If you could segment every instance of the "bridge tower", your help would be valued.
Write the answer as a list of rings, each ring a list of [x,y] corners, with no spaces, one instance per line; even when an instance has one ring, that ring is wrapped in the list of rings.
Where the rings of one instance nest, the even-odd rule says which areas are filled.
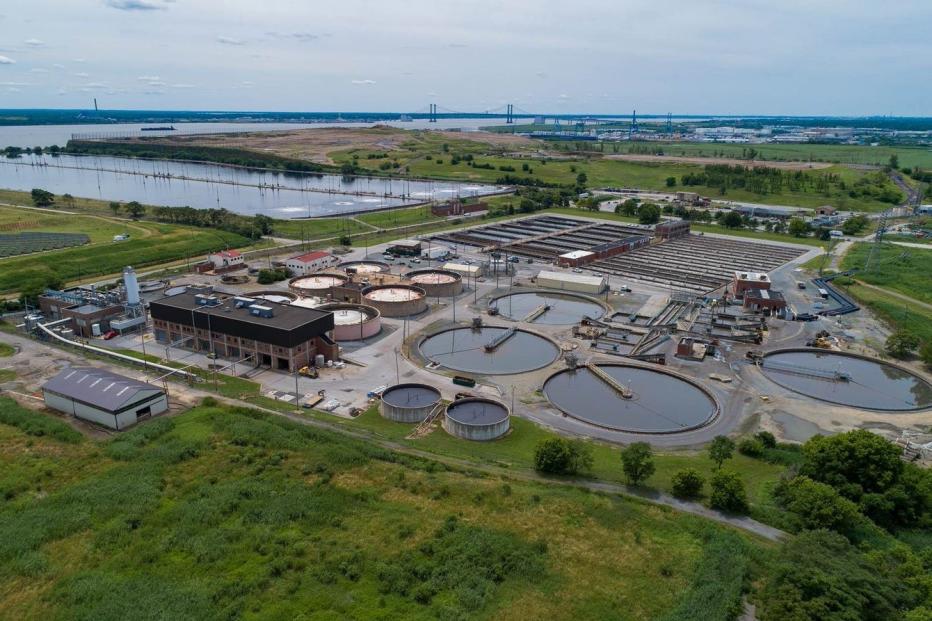
[[[437,123],[437,105],[432,102],[429,106],[429,117],[428,122],[433,123]]]
[[[507,104],[506,111],[506,124],[514,124],[514,108],[513,104]]]
[[[638,127],[636,114],[636,110],[633,110],[632,119],[630,128],[629,133],[629,139],[638,132]]]
[[[667,122],[667,133],[672,136],[673,132],[672,117],[672,113],[668,111]]]

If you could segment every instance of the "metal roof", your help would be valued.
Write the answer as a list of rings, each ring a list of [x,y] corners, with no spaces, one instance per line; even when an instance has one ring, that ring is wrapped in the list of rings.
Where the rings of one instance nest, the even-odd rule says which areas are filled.
[[[566,273],[550,271],[540,271],[537,276],[538,282],[543,281],[562,282],[592,285],[604,285],[605,281],[604,277],[599,277],[573,273]]]
[[[139,400],[141,392],[159,394],[163,392],[161,388],[104,370],[87,367],[69,367],[62,371],[43,385],[43,389],[98,408],[112,412],[116,412],[126,406]]]

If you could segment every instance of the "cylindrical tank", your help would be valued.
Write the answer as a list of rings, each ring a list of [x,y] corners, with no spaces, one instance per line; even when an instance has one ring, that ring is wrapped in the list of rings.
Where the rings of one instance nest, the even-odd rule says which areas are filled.
[[[373,285],[362,290],[362,298],[364,303],[377,309],[384,317],[403,317],[418,314],[427,310],[427,300],[426,293],[423,288],[417,286],[400,284],[390,284],[388,285]]]
[[[380,413],[384,418],[398,422],[410,423],[421,422],[430,414],[441,400],[441,393],[435,388],[425,384],[409,383],[403,383],[387,388],[381,395]]]
[[[123,271],[123,278],[126,291],[126,303],[130,306],[137,306],[140,302],[140,296],[139,287],[136,274],[134,270],[131,266],[126,266]]]
[[[510,415],[507,406],[497,401],[479,397],[469,397],[452,402],[447,408],[443,421],[443,427],[451,435],[469,440],[482,441],[494,440],[506,434],[510,426]]]
[[[362,340],[377,335],[381,329],[381,315],[378,309],[365,305],[341,303],[328,303],[317,306],[317,310],[330,311],[334,316],[333,339],[338,342]]]
[[[290,290],[299,295],[305,297],[314,297],[325,298],[331,295],[334,288],[341,287],[346,284],[349,279],[345,274],[323,273],[310,275],[297,277],[290,280],[288,284]]]
[[[462,292],[463,288],[462,277],[459,273],[447,270],[437,269],[420,269],[407,272],[405,277],[418,286],[424,289],[429,297],[451,297],[457,295]]]
[[[258,291],[254,291],[243,294],[247,297],[269,301],[281,304],[290,304],[298,299],[298,295],[290,291],[278,290],[260,290]]]
[[[350,274],[356,274],[363,276],[385,272],[390,272],[390,264],[381,261],[369,260],[361,260],[359,261],[351,261],[340,263],[339,268]]]
[[[317,354],[315,357],[315,364],[318,368],[322,368],[325,366],[326,362],[325,356],[322,354]]]

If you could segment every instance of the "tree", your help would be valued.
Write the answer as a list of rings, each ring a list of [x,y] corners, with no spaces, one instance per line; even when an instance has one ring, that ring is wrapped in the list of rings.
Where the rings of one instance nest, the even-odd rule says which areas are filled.
[[[719,470],[712,478],[710,482],[711,491],[710,498],[710,505],[714,508],[735,513],[745,512],[748,508],[747,497],[743,482],[737,473],[727,470]]]
[[[727,228],[732,229],[742,228],[743,224],[743,219],[740,213],[733,211],[729,211],[722,216],[721,220],[721,224]]]
[[[66,193],[62,195],[63,202],[68,206],[72,208],[75,206],[75,199],[70,193]]]
[[[856,430],[827,437],[815,436],[802,445],[803,462],[800,467],[800,474],[830,485],[846,497],[856,502],[866,493],[880,493],[891,487],[898,479],[905,466],[900,458],[900,448],[878,435],[866,430]]]
[[[750,438],[744,438],[738,443],[737,448],[738,452],[747,456],[756,458],[762,456],[765,448],[761,440],[755,437]]]
[[[121,204],[118,202],[113,201],[109,203],[109,207],[115,217],[117,215],[121,209]]]
[[[31,197],[34,205],[38,207],[47,207],[54,204],[54,194],[45,190],[37,188],[31,189]]]
[[[699,472],[691,468],[687,468],[674,474],[671,481],[672,485],[672,491],[675,496],[682,498],[695,498],[700,496],[704,485],[705,481]]]
[[[885,350],[887,354],[896,358],[906,358],[914,352],[920,344],[920,340],[918,336],[913,333],[903,330],[892,333],[886,340],[885,345]]]
[[[919,355],[920,359],[924,362],[927,367],[932,368],[932,340],[929,340],[922,345],[919,351]]]
[[[352,239],[350,235],[343,234],[345,235],[341,235],[339,241],[342,246],[351,246],[352,244]]]
[[[537,471],[550,474],[574,474],[588,470],[592,464],[592,457],[591,448],[586,444],[580,441],[573,441],[558,437],[546,439],[540,442],[535,449],[534,463]]]
[[[578,172],[576,179],[576,185],[583,187],[586,185],[588,179],[585,172]]]
[[[651,446],[645,442],[635,442],[621,450],[621,458],[624,472],[629,484],[634,485],[638,485],[643,481],[650,477],[655,471]]]
[[[137,219],[144,215],[146,210],[145,206],[136,201],[132,201],[126,204],[125,209],[132,219]]]
[[[899,162],[897,154],[892,154],[889,159],[888,165],[890,169],[895,170],[899,169]]]
[[[795,237],[803,237],[808,236],[811,230],[810,224],[800,218],[792,218],[789,222],[788,229],[789,233]]]
[[[849,218],[842,224],[841,229],[845,235],[858,235],[869,223],[868,219],[864,214],[859,214],[850,218]]]
[[[773,496],[781,506],[794,514],[797,527],[803,530],[828,529],[845,534],[849,533],[862,519],[857,504],[843,497],[832,487],[804,476],[798,476],[780,482],[774,487]]]
[[[639,207],[637,211],[638,219],[641,224],[654,224],[660,221],[661,211],[655,204],[644,204]]]
[[[672,176],[666,178],[666,187],[672,187],[676,186],[676,177]]]
[[[626,216],[633,216],[637,213],[638,199],[630,198],[625,201],[616,207],[616,213],[620,213]]]
[[[774,448],[778,445],[774,434],[768,431],[763,430],[756,433],[755,436],[762,444],[766,448]]]
[[[720,469],[724,461],[730,459],[733,455],[735,448],[735,444],[733,440],[725,436],[720,435],[715,437],[708,447],[709,456],[716,465],[716,469]]]

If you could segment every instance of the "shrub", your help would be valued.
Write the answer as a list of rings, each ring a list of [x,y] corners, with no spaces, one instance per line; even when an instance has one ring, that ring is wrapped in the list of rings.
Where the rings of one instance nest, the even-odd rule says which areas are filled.
[[[744,438],[737,444],[738,452],[747,456],[756,458],[761,457],[764,453],[765,447],[759,438],[754,437],[752,438]]]
[[[813,480],[805,476],[797,476],[790,479],[781,481],[775,488],[773,494],[778,503],[794,515],[797,527],[804,530],[827,529],[845,534],[851,532],[861,519],[857,505],[841,496],[830,486]]]
[[[18,428],[27,435],[38,437],[49,437],[62,442],[74,444],[78,443],[82,440],[83,436],[63,421],[44,414],[23,408],[15,400],[5,397],[0,397],[0,423]]]
[[[719,435],[715,437],[708,447],[709,456],[716,465],[720,469],[724,461],[732,457],[735,447],[735,443],[729,437]]]
[[[747,497],[743,482],[737,473],[726,470],[721,470],[712,477],[710,484],[711,489],[710,504],[713,508],[735,513],[741,513],[747,511],[748,507]]]
[[[592,455],[591,448],[584,442],[556,437],[543,440],[536,446],[534,462],[537,471],[549,474],[575,474],[588,470],[592,464]]]
[[[900,330],[892,334],[886,339],[885,346],[885,350],[888,355],[897,358],[906,358],[916,350],[920,344],[920,340],[918,336],[908,331]]]
[[[762,443],[765,448],[774,448],[778,445],[775,436],[771,432],[762,430],[756,433],[755,436]]]
[[[623,470],[629,483],[633,485],[638,485],[649,477],[656,471],[651,448],[649,444],[645,442],[635,442],[621,450],[621,458],[623,466]]]
[[[674,474],[672,478],[672,491],[675,496],[682,498],[695,498],[701,495],[705,481],[699,472],[691,468],[687,468]]]

